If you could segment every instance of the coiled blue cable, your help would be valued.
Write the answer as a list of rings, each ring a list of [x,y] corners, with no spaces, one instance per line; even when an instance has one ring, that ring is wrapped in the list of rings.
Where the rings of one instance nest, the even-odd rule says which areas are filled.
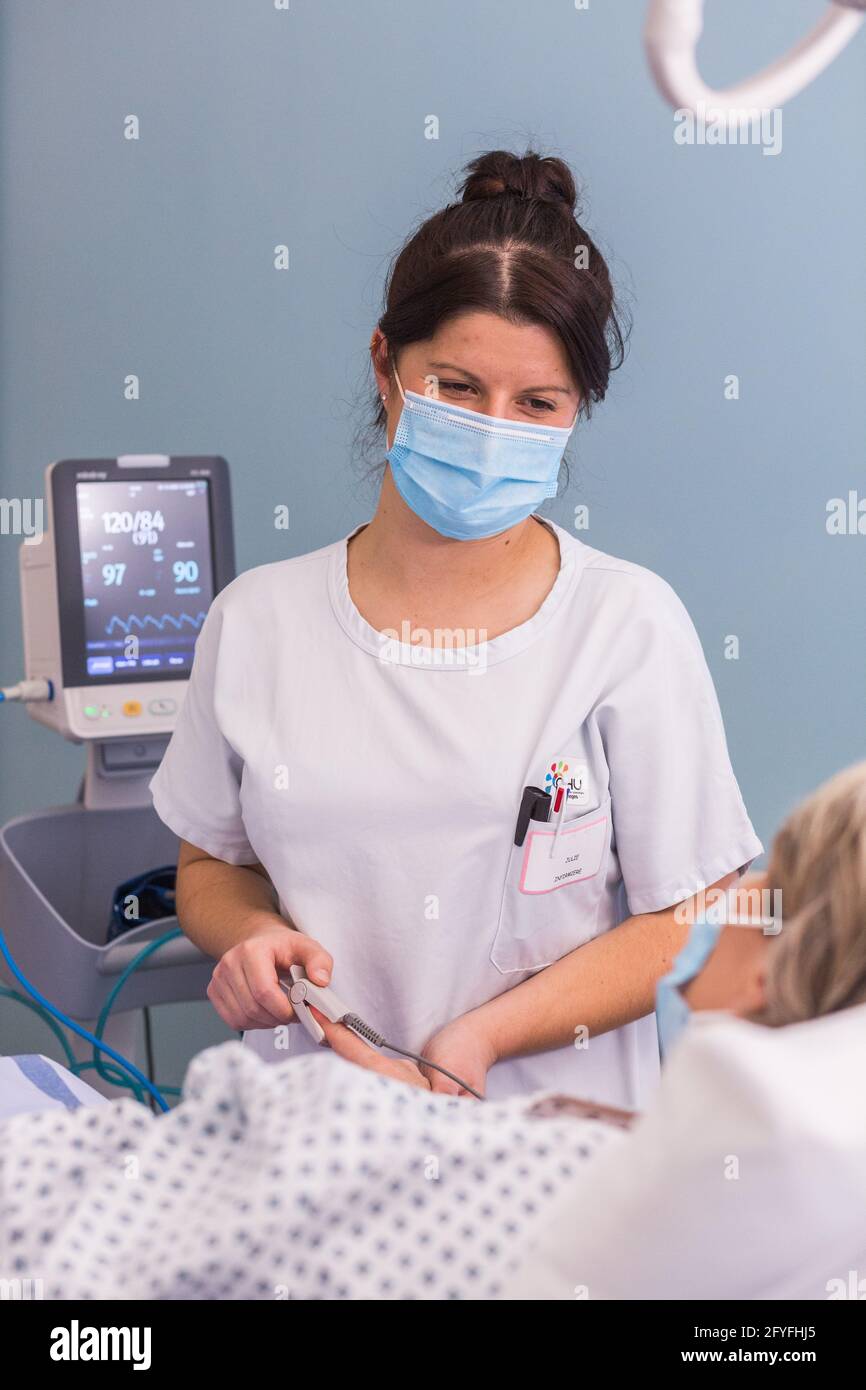
[[[162,1112],[168,1112],[170,1108],[158,1088],[130,1061],[108,1044],[84,1028],[48,1001],[25,977],[9,952],[2,930],[0,930],[0,951],[11,973],[22,987],[41,1008],[94,1047],[110,1056],[117,1064],[135,1078],[136,1082],[151,1094]],[[113,994],[117,993],[121,985],[132,971],[138,958],[126,970],[115,987]],[[155,947],[155,943],[148,943]]]
[[[101,1041],[108,1018],[123,987],[131,976],[148,957],[168,942],[183,935],[179,928],[174,928],[145,944],[124,969],[109,994],[103,1007],[96,1025],[95,1037]],[[85,1064],[94,1068],[101,1077],[115,1084],[128,1085],[132,1088],[132,1083],[122,1080],[116,1081],[100,1062],[95,1048],[92,1064]],[[180,1095],[179,1087],[163,1087],[163,1093]],[[140,1099],[140,1089],[135,1087],[136,1093]]]

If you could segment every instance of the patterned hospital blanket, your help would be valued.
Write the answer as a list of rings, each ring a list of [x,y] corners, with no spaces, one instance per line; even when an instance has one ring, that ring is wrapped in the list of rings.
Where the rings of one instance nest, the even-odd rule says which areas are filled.
[[[104,1106],[18,1115],[0,1124],[0,1278],[41,1279],[46,1299],[493,1299],[555,1201],[602,1149],[628,1141],[620,1131],[592,1119],[530,1117],[525,1099],[483,1103],[433,1095],[355,1067],[328,1051],[269,1066],[237,1041],[198,1054],[187,1071],[181,1104],[159,1117],[128,1098]]]

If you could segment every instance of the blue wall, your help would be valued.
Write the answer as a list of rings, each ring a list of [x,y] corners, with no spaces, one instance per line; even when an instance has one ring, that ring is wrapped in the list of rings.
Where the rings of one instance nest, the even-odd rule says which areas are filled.
[[[672,582],[695,619],[717,684],[735,767],[753,820],[764,840],[803,792],[864,753],[866,535],[828,536],[826,502],[865,487],[864,438],[866,158],[864,152],[866,32],[784,113],[782,153],[770,158],[758,148],[675,145],[672,115],[651,86],[641,47],[643,2],[594,0],[581,12],[568,0],[293,0],[285,13],[266,0],[78,0],[7,0],[0,12],[0,293],[0,496],[38,496],[44,464],[59,457],[158,451],[225,454],[233,468],[238,562],[241,568],[321,546],[370,515],[375,495],[351,449],[366,404],[367,348],[388,260],[414,222],[448,199],[461,164],[484,148],[536,146],[566,158],[588,187],[588,227],[599,237],[635,315],[630,354],[605,403],[579,437],[570,490],[549,512],[566,525],[578,500],[590,504],[589,543],[648,565]],[[701,55],[706,79],[719,86],[774,58],[820,15],[818,0],[710,0]],[[0,714],[0,818],[74,797],[84,756],[8,707]],[[17,680],[21,666],[16,537],[0,536],[0,684]],[[177,1047],[168,1069],[213,1035],[205,1004],[172,1011]],[[141,400],[123,400],[125,374],[141,376]],[[291,530],[273,529],[275,504],[290,505]],[[273,270],[273,247],[290,246],[289,272]],[[124,140],[123,119],[137,114],[142,138]],[[724,377],[739,375],[740,400],[724,399]],[[726,635],[740,637],[740,660],[724,660]],[[439,140],[425,139],[425,117],[439,117]],[[5,1018],[0,1044],[24,1035]]]

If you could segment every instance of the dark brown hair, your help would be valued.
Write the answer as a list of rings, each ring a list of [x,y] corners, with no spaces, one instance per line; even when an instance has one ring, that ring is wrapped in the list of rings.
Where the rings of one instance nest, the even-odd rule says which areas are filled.
[[[560,158],[542,156],[529,149],[523,156],[496,149],[469,162],[460,189],[461,201],[447,205],[422,223],[397,254],[386,281],[385,310],[378,324],[394,355],[404,346],[431,338],[444,320],[471,309],[487,310],[515,323],[545,325],[558,335],[581,396],[581,414],[589,416],[592,404],[605,398],[610,374],[623,360],[625,339],[607,265],[591,238],[577,220],[575,183],[569,168]],[[378,395],[374,429],[384,425],[387,417]]]

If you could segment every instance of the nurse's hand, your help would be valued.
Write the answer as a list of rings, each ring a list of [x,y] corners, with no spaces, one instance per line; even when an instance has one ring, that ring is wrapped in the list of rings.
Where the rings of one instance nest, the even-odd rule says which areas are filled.
[[[346,1059],[364,1068],[429,1091],[431,1086],[416,1064],[409,1060],[391,1058],[371,1048],[349,1029],[342,1024],[329,1021],[317,1009],[312,1008],[312,1012],[325,1033],[327,1043],[333,1050]]]
[[[215,967],[207,992],[210,1002],[227,1025],[234,1030],[272,1028],[294,1020],[295,1016],[287,995],[280,986],[278,976],[286,976],[292,964],[302,965],[308,978],[316,984],[328,985],[333,967],[333,958],[315,939],[288,927],[276,913],[264,915],[262,923],[251,931],[244,940],[224,953]]]
[[[497,1058],[493,1046],[481,1027],[476,1015],[468,1014],[454,1020],[434,1035],[422,1050],[424,1056],[444,1067],[470,1085],[481,1095],[485,1094],[487,1074]],[[433,1091],[469,1097],[469,1092],[437,1071],[422,1066],[422,1070],[428,1078]]]

